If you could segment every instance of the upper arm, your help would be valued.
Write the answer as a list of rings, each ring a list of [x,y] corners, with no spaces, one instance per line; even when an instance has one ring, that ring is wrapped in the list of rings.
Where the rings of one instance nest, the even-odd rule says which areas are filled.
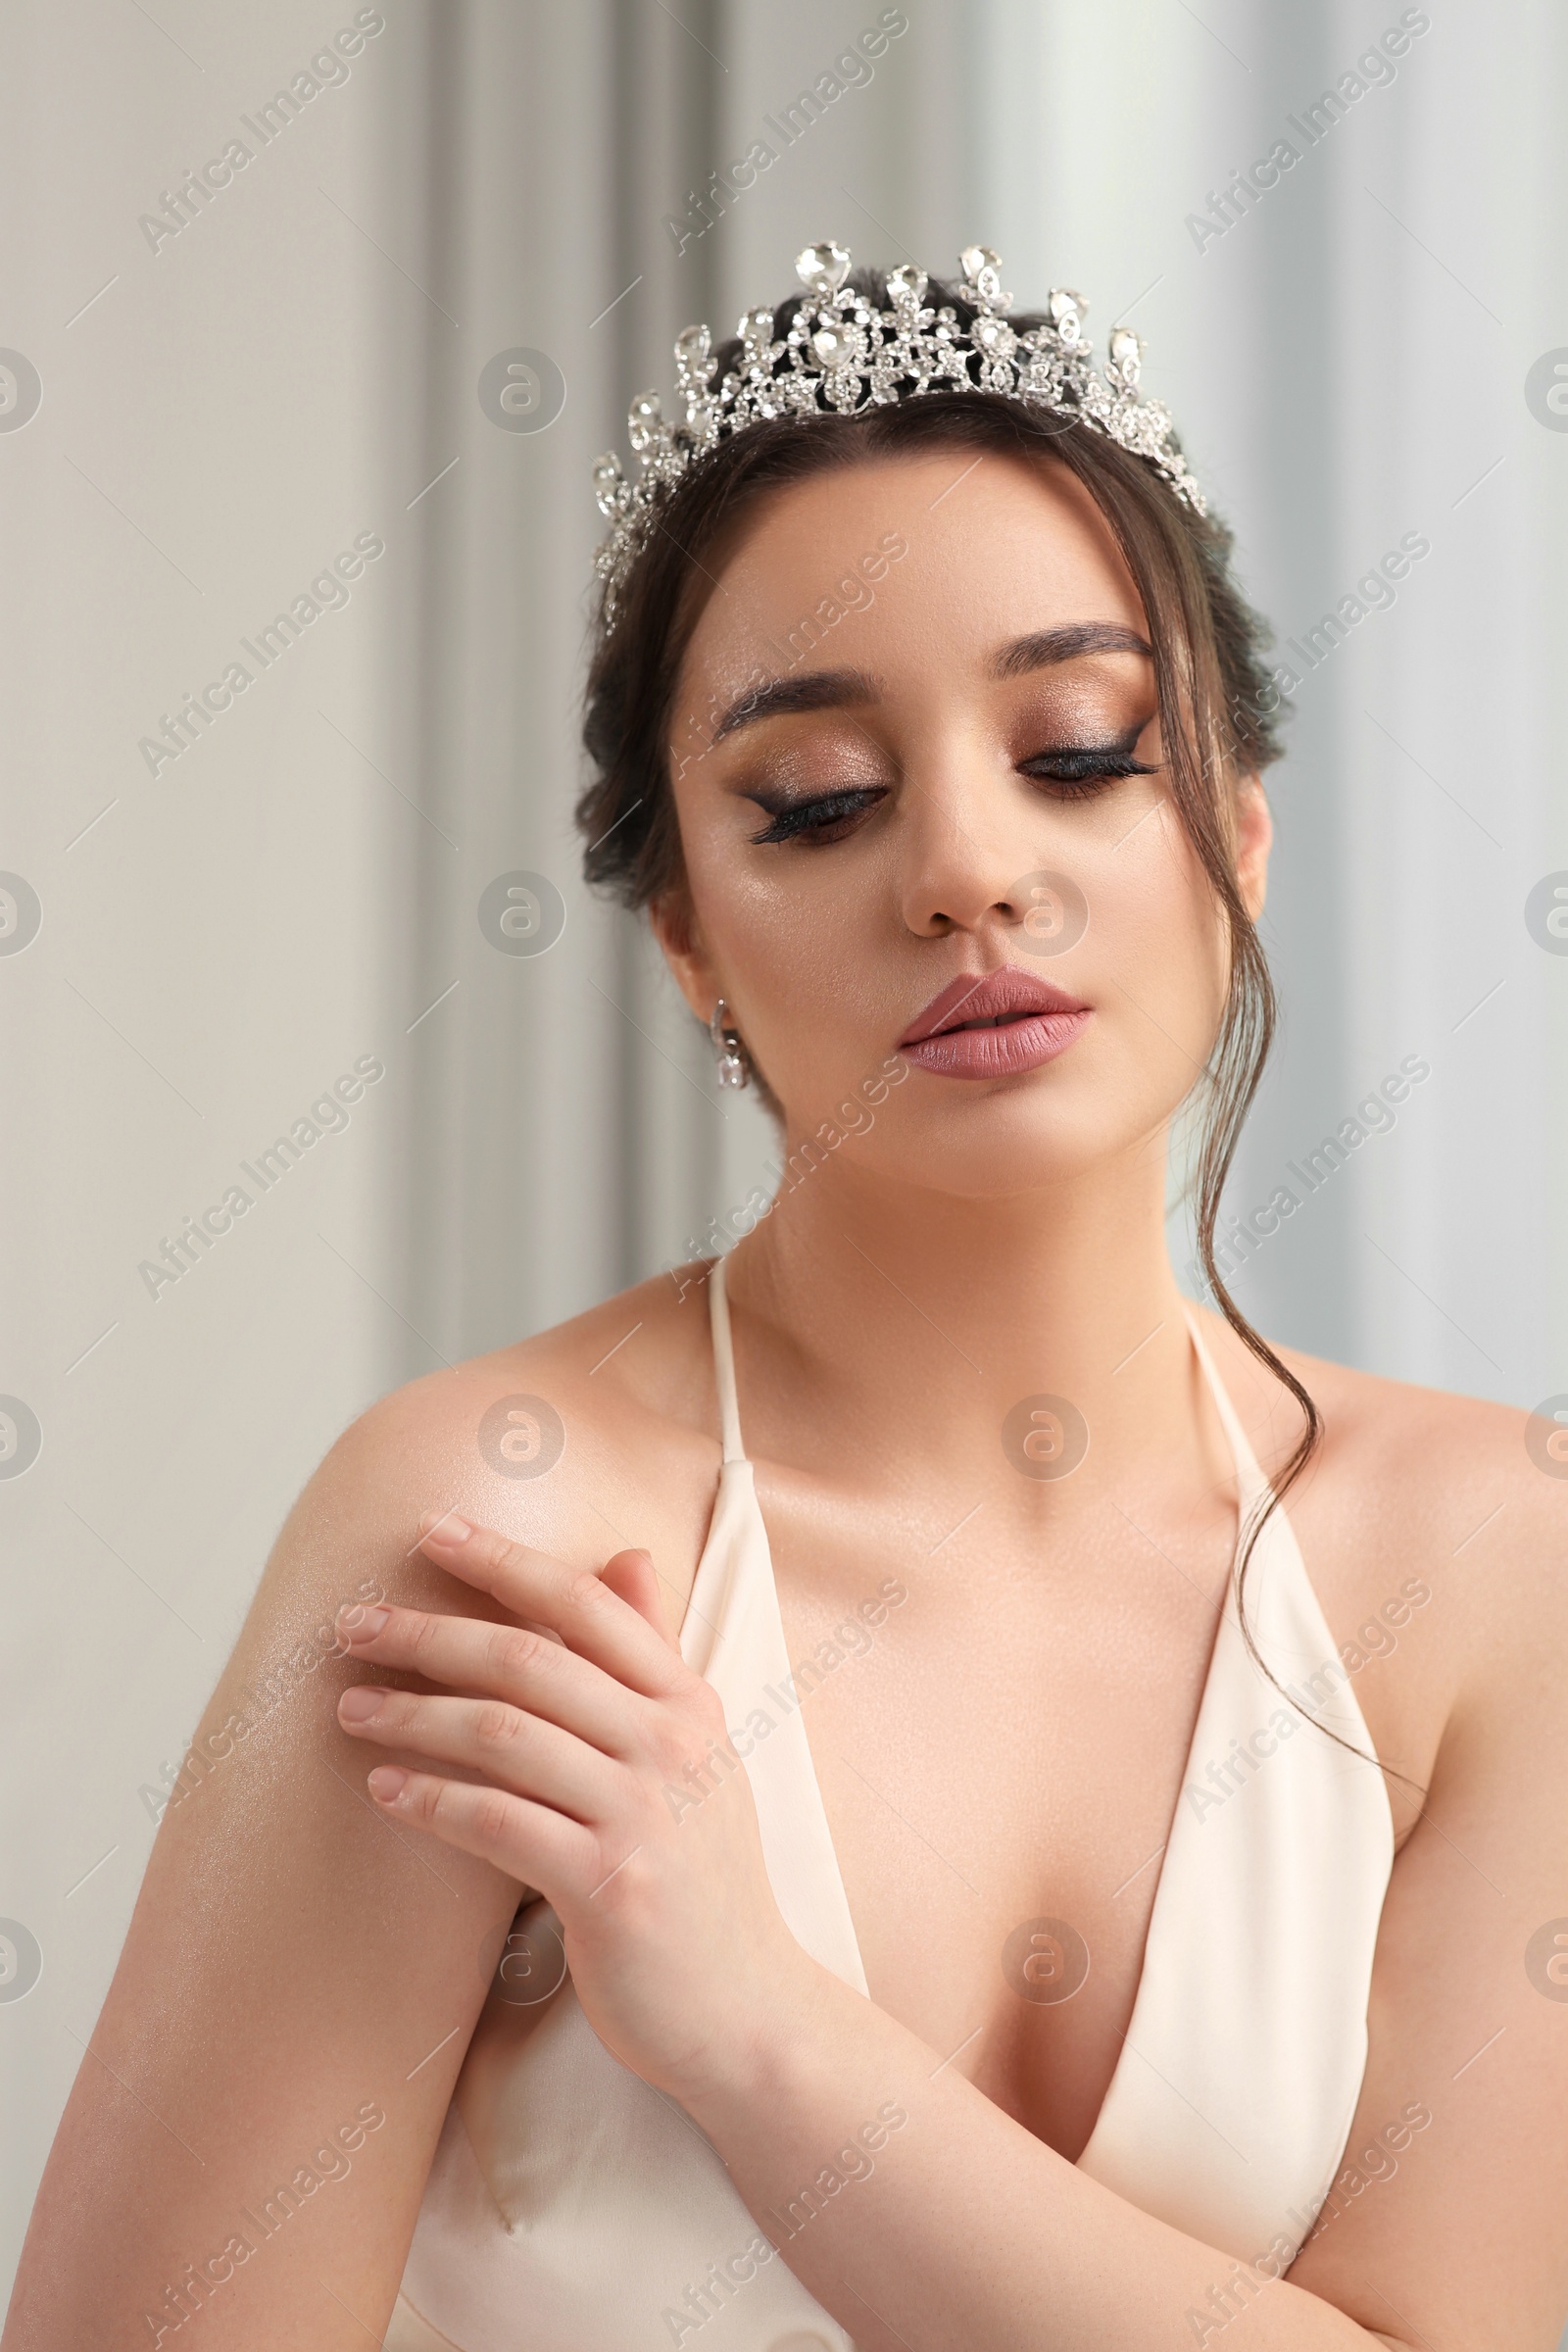
[[[166,1808],[117,1973],[53,2146],[24,2255],[5,2341],[9,2352],[52,2352],[147,2341],[180,2316],[167,2292],[210,2263],[201,2333],[208,2346],[358,2346],[386,2324],[442,2117],[519,1890],[491,1867],[387,1824],[363,1793],[368,1757],[336,1725],[337,1695],[366,1671],[329,1652],[337,1609],[374,1593],[476,1616],[486,1603],[412,1550],[421,1511],[447,1498],[431,1413],[415,1390],[377,1408],[338,1443],[285,1524],[237,1644],[193,1742],[181,1793]],[[285,2185],[284,2217],[269,2234],[264,2204]]]
[[[1568,1486],[1541,1476],[1516,1439],[1518,1416],[1488,1413],[1486,1490],[1504,1503],[1485,1538],[1455,1557],[1454,1691],[1423,1814],[1396,1861],[1380,1933],[1372,1989],[1368,2068],[1341,2170],[1290,2278],[1395,2340],[1475,2352],[1505,2342],[1516,2352],[1555,2352],[1568,2301]]]

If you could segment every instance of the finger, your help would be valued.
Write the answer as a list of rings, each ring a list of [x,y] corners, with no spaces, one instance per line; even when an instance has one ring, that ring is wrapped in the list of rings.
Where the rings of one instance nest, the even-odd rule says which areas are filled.
[[[666,1638],[592,1572],[573,1568],[554,1557],[468,1522],[452,1510],[427,1514],[419,1540],[428,1554],[459,1577],[495,1596],[514,1616],[552,1628],[570,1648],[646,1696],[666,1697],[691,1677]]]
[[[553,1903],[603,1875],[597,1870],[598,1849],[591,1833],[551,1808],[493,1788],[472,1786],[395,1766],[379,1766],[369,1773],[367,1786],[372,1801],[388,1818],[425,1830],[458,1849],[478,1856],[524,1886],[539,1888]]]
[[[614,1801],[616,1767],[597,1750],[564,1732],[500,1700],[438,1696],[356,1684],[341,1693],[338,1709],[340,1725],[353,1736],[409,1753],[422,1761],[466,1767],[493,1786],[562,1811],[581,1823],[604,1819]]]
[[[367,1608],[354,1603],[340,1612],[337,1626],[353,1656],[382,1668],[407,1670],[455,1691],[507,1702],[556,1726],[609,1755],[630,1754],[637,1735],[632,1712],[642,1701],[621,1683],[549,1635],[518,1627],[387,1605]]]
[[[677,1646],[666,1609],[659,1576],[649,1552],[643,1547],[625,1549],[612,1556],[600,1572],[602,1582],[648,1621],[671,1647]]]

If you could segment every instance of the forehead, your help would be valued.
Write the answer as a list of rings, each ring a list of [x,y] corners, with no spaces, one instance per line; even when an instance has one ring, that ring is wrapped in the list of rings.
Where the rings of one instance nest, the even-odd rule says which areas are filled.
[[[766,494],[741,515],[704,562],[713,580],[687,647],[685,674],[738,687],[750,673],[789,666],[802,642],[824,631],[817,658],[847,662],[874,662],[884,675],[986,663],[997,647],[1031,631],[1083,621],[1108,621],[1146,632],[1143,605],[1105,518],[1087,490],[1063,466],[986,451],[943,447],[830,469]]]

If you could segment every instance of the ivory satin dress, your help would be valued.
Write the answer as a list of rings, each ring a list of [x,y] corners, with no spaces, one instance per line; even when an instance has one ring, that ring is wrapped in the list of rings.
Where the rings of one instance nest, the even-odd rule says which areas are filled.
[[[1128,2035],[1079,2168],[1142,2209],[1243,2262],[1258,2258],[1277,2237],[1299,2245],[1339,2167],[1365,2069],[1370,1970],[1395,1846],[1384,1777],[1291,1709],[1293,1736],[1268,1729],[1285,1703],[1247,1652],[1231,1593],[1219,1626],[1157,1885]],[[847,2352],[855,2344],[776,2254],[757,2261],[760,2232],[717,2155],[685,2115],[606,2051],[575,1999],[551,1907],[540,1897],[523,1907],[454,2088],[384,2346],[392,2352]],[[814,1958],[863,1994],[867,1984],[800,1710],[783,1711],[790,1671],[766,1533],[741,1437],[722,1260],[708,1284],[724,1450],[715,1504],[680,1636],[681,1654],[719,1690],[732,1728],[762,1706],[776,1726],[746,1758],[769,1879],[788,1926]],[[1369,1754],[1373,1746],[1283,1508],[1266,1521],[1248,1575],[1248,1612],[1256,1642],[1282,1685],[1295,1685],[1318,1720]],[[1234,1457],[1243,1520],[1265,1491],[1265,1480],[1190,1310],[1183,1310]],[[1213,1775],[1241,1746],[1252,1763]]]

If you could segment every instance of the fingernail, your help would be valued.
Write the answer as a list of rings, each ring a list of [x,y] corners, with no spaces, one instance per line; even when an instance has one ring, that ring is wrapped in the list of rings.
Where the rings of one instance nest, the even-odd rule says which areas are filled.
[[[471,1525],[454,1510],[426,1512],[420,1523],[421,1540],[425,1542],[455,1547],[468,1539],[473,1532]]]
[[[386,1698],[385,1690],[369,1686],[354,1686],[344,1691],[339,1702],[340,1719],[352,1722],[367,1721],[380,1710]]]
[[[357,1603],[340,1613],[339,1622],[350,1642],[354,1644],[368,1643],[382,1631],[389,1619],[389,1609],[378,1606],[368,1608]]]
[[[373,1769],[368,1776],[368,1786],[372,1796],[380,1803],[393,1803],[399,1799],[410,1778],[406,1771],[397,1767],[384,1766]]]

